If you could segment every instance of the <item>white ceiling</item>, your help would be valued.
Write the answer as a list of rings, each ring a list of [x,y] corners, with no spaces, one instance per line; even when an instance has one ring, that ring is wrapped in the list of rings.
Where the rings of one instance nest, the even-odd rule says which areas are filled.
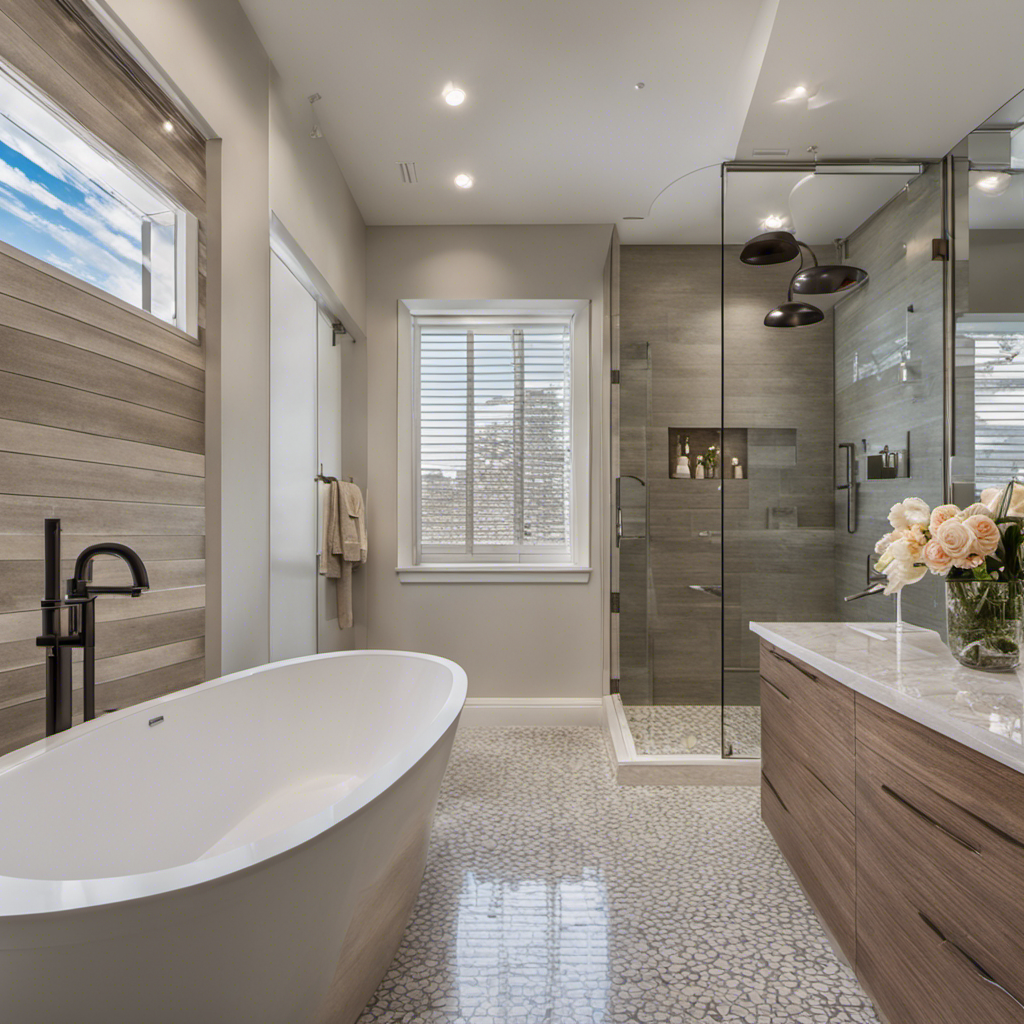
[[[940,157],[1024,85],[1018,42],[1024,32],[1024,4],[995,0],[858,0],[721,0],[711,3],[681,0],[442,0],[306,0],[302,5],[275,0],[241,0],[289,92],[324,96],[316,110],[324,131],[368,224],[618,222],[624,242],[718,241],[719,177],[719,161],[751,158],[753,148],[788,148],[790,159],[806,159],[807,146],[818,145],[820,157]],[[454,79],[470,96],[462,107],[450,109],[441,98],[442,88]],[[809,103],[777,102],[797,83],[817,93]],[[416,161],[419,183],[401,185],[397,162]],[[452,178],[464,170],[477,180],[468,192],[454,188]]]
[[[828,245],[838,238],[846,238],[874,213],[900,192],[913,175],[905,174],[815,174],[804,171],[733,171],[728,174],[725,205],[726,243],[739,244],[770,227],[763,222],[768,215],[782,219],[781,229],[794,232],[799,239],[816,246]]]

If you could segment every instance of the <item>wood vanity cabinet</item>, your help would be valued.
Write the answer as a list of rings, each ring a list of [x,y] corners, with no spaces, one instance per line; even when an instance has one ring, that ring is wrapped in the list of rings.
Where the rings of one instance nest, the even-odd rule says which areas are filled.
[[[762,817],[823,920],[889,1024],[1024,1024],[1024,776],[839,684],[768,643],[762,641]]]

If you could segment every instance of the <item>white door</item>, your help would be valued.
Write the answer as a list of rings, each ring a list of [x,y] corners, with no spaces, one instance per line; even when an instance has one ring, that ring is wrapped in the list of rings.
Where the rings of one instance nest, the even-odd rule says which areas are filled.
[[[271,661],[317,653],[317,483],[317,356],[319,315],[316,300],[275,253],[271,257],[270,425],[270,531],[269,648]]]

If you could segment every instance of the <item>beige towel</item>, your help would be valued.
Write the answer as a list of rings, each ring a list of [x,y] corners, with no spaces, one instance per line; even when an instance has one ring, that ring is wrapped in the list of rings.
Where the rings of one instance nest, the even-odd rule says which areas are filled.
[[[333,481],[328,484],[323,515],[324,528],[320,562],[320,574],[336,580],[339,628],[350,628],[353,624],[352,595],[352,567],[367,560],[367,544],[363,500],[359,488],[352,483]]]

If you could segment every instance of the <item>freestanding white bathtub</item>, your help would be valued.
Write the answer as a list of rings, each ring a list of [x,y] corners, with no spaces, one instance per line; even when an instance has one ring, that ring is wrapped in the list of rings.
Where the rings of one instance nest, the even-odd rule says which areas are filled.
[[[357,1017],[393,958],[419,889],[438,792],[466,694],[466,673],[444,658],[398,652],[350,652],[297,659],[228,676],[107,716],[0,758],[0,1019],[6,1024],[345,1024]]]

